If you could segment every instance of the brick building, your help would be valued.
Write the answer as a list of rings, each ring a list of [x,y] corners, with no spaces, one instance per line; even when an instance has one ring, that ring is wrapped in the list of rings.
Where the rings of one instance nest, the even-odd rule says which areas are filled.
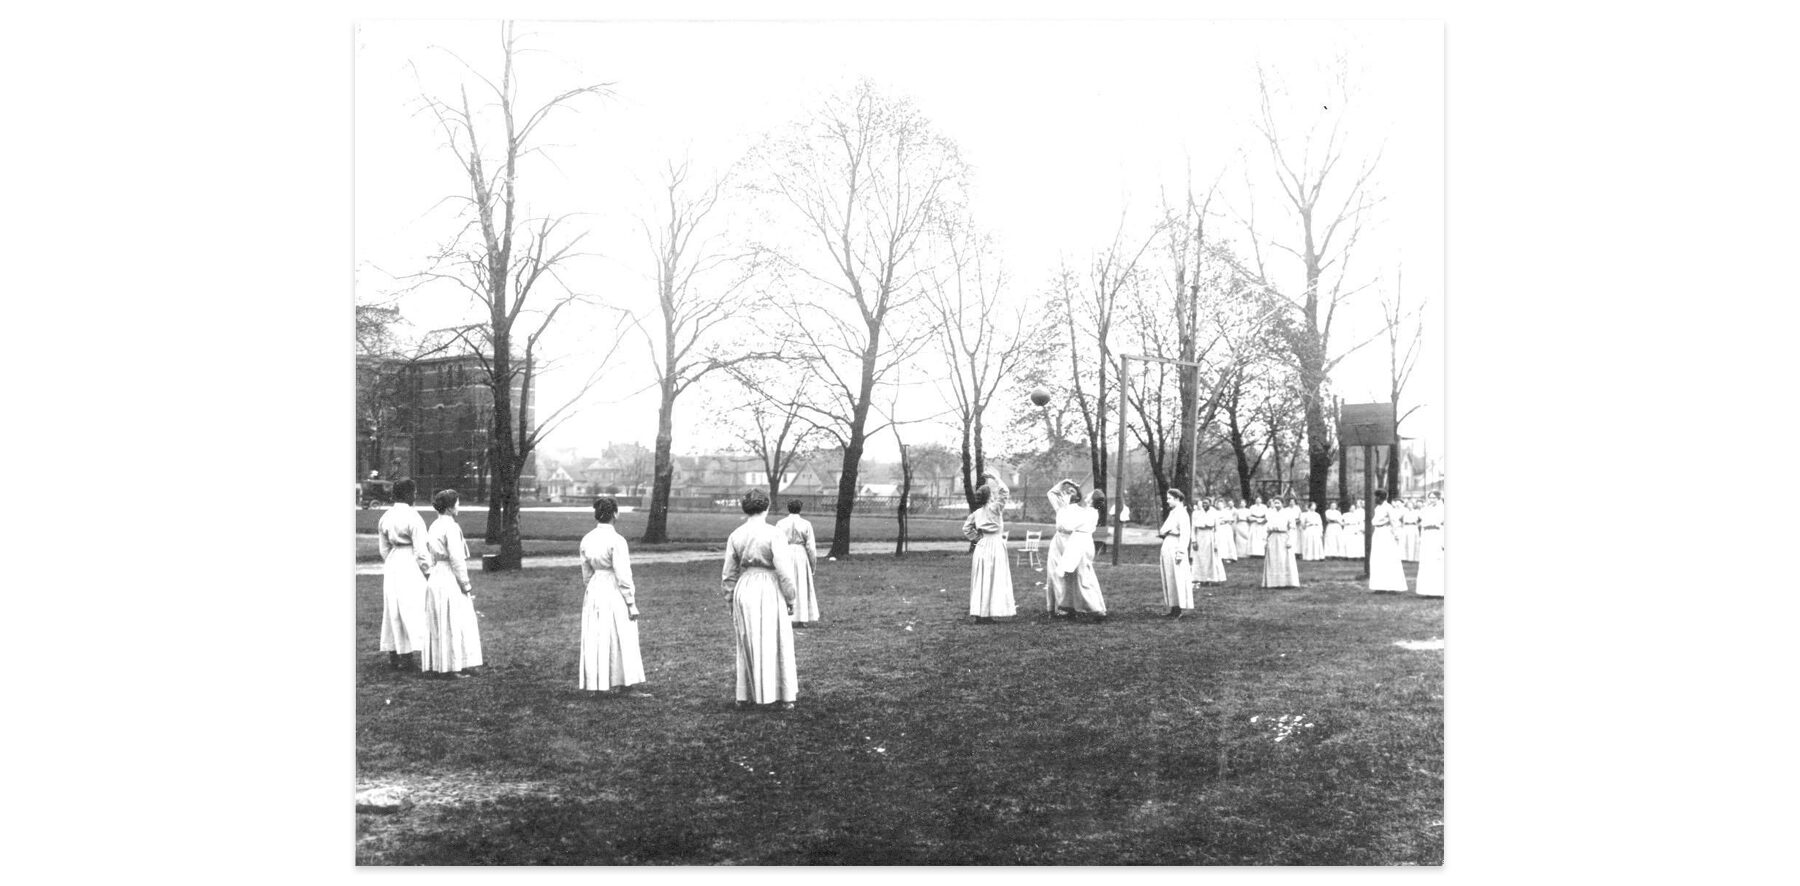
[[[423,498],[442,488],[456,488],[466,501],[486,501],[491,477],[490,456],[493,398],[480,359],[471,353],[418,360],[364,358],[358,360],[357,457],[359,479],[378,469],[386,480],[412,476]],[[537,486],[536,459],[527,459],[520,481],[521,497],[534,497]],[[513,402],[525,411],[527,427],[535,424],[535,402],[520,405],[522,381],[514,380]]]

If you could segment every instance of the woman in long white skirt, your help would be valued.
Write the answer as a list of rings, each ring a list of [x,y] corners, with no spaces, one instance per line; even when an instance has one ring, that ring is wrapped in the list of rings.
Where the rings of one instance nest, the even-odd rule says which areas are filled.
[[[1325,556],[1329,558],[1344,558],[1344,540],[1343,513],[1333,504],[1328,506],[1324,513],[1323,543]]]
[[[753,488],[742,497],[741,505],[747,519],[729,536],[722,573],[722,583],[735,626],[736,700],[738,706],[777,704],[784,710],[792,710],[797,699],[798,685],[792,617],[796,590],[788,559],[778,553],[787,540],[764,519],[770,503],[767,492]]]
[[[1359,499],[1345,514],[1345,556],[1351,559],[1363,559],[1366,551],[1365,540],[1365,521],[1364,502]]]
[[[1233,529],[1235,550],[1239,559],[1246,559],[1253,555],[1251,544],[1251,528],[1253,521],[1249,508],[1245,504],[1245,500],[1240,499],[1235,503]]]
[[[1237,549],[1235,543],[1235,515],[1228,500],[1220,500],[1216,508],[1211,510],[1216,519],[1214,538],[1214,545],[1220,559],[1226,562],[1235,562],[1237,558]]]
[[[1225,565],[1219,549],[1221,540],[1227,535],[1220,527],[1220,511],[1212,508],[1210,500],[1202,499],[1199,507],[1193,514],[1193,532],[1194,538],[1192,564],[1193,581],[1197,584],[1221,584],[1226,581]]]
[[[597,525],[579,543],[583,584],[585,591],[582,607],[578,687],[583,690],[609,692],[642,683],[646,679],[639,646],[638,613],[627,542],[612,525],[619,508],[612,497],[597,497],[593,506]]]
[[[1047,610],[1055,618],[1065,617],[1073,613],[1063,575],[1052,565],[1059,563],[1068,544],[1069,534],[1061,529],[1060,520],[1064,510],[1078,493],[1078,487],[1074,487],[1071,481],[1066,479],[1054,485],[1046,494],[1051,510],[1059,524],[1052,533],[1046,548],[1044,563],[1045,575],[1044,587]]]
[[[1095,552],[1093,534],[1098,524],[1099,515],[1104,512],[1106,497],[1098,490],[1094,490],[1083,504],[1079,486],[1066,478],[1060,485],[1065,503],[1057,512],[1056,531],[1062,546],[1053,549],[1052,556],[1046,564],[1047,574],[1053,576],[1058,588],[1057,611],[1068,616],[1082,613],[1091,614],[1096,622],[1105,621],[1107,614],[1103,596],[1093,568]]]
[[[1369,587],[1372,592],[1406,592],[1408,588],[1395,531],[1394,517],[1391,506],[1387,504],[1385,490],[1376,490],[1376,504],[1372,518],[1369,560]]]
[[[1322,528],[1323,522],[1318,511],[1310,505],[1301,510],[1301,520],[1299,556],[1302,561],[1319,561],[1325,559]]]
[[[1183,610],[1194,608],[1191,572],[1189,565],[1189,559],[1192,530],[1183,492],[1177,489],[1169,489],[1164,498],[1169,511],[1158,532],[1161,542],[1159,561],[1163,594],[1169,617],[1179,618]]]
[[[1262,588],[1291,588],[1300,586],[1295,556],[1290,544],[1292,533],[1292,514],[1281,506],[1281,501],[1278,497],[1266,515],[1265,544],[1262,583]]]
[[[1249,531],[1249,556],[1266,556],[1266,547],[1267,529],[1270,517],[1270,510],[1267,497],[1260,497],[1248,510],[1250,516]]]
[[[1398,534],[1403,562],[1417,562],[1420,558],[1420,511],[1404,498],[1394,502],[1397,513]]]
[[[1444,509],[1440,495],[1434,491],[1422,509],[1420,527],[1421,531],[1419,567],[1416,577],[1416,594],[1423,596],[1444,597]]]
[[[788,515],[774,525],[786,542],[780,552],[788,558],[790,571],[794,579],[796,593],[792,620],[795,625],[802,625],[820,620],[820,613],[814,577],[817,552],[813,526],[802,516],[803,502],[797,498],[787,503]]]
[[[964,536],[972,541],[971,566],[970,614],[977,623],[991,623],[995,617],[1009,617],[1016,614],[1016,610],[1009,565],[1003,512],[1010,491],[995,475],[985,475],[983,484],[976,489],[977,509],[969,514],[963,525]]]
[[[416,496],[416,482],[405,477],[394,484],[394,503],[381,518],[377,529],[378,547],[383,564],[383,614],[380,631],[379,649],[389,653],[390,667],[402,668],[401,657],[421,653],[428,639],[426,608],[426,578],[431,566],[431,558],[426,548],[427,526],[411,502]]]
[[[459,499],[455,490],[445,489],[433,495],[433,506],[440,516],[431,524],[427,536],[427,549],[433,563],[427,581],[427,619],[429,638],[422,657],[422,670],[458,678],[473,676],[472,669],[483,665],[479,628],[466,561],[470,555],[467,542],[457,520]]]

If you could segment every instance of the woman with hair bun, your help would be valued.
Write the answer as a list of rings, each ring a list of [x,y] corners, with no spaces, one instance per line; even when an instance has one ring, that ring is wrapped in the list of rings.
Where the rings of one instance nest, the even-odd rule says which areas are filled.
[[[799,498],[787,502],[788,515],[774,525],[785,541],[780,551],[786,556],[795,586],[794,610],[792,620],[796,626],[818,621],[821,617],[816,590],[814,569],[817,556],[815,533],[812,524],[801,516],[804,504]]]
[[[426,547],[428,528],[412,503],[416,495],[416,482],[409,477],[394,483],[394,502],[380,519],[378,526],[378,546],[383,565],[383,614],[380,631],[380,650],[388,652],[391,668],[402,668],[402,658],[419,654],[427,643],[426,584],[432,561]]]
[[[740,499],[746,519],[728,538],[721,583],[735,624],[736,706],[776,704],[783,710],[794,710],[797,694],[797,672],[792,621],[796,588],[788,559],[778,553],[787,540],[764,518],[771,502],[765,490],[751,489]]]
[[[1017,614],[1006,548],[1006,535],[1003,512],[1009,491],[996,474],[986,474],[976,492],[977,509],[968,515],[963,525],[963,534],[972,541],[970,613],[976,623],[991,623],[995,617],[1009,617]]]
[[[459,498],[455,489],[444,489],[433,495],[433,506],[440,516],[429,526],[427,547],[432,563],[427,583],[427,618],[429,639],[423,653],[422,670],[455,678],[473,676],[472,669],[483,665],[479,630],[466,563],[470,552],[457,519]]]
[[[644,682],[645,676],[639,645],[638,611],[627,543],[612,524],[619,509],[614,498],[601,495],[592,504],[597,525],[579,542],[584,598],[582,603],[578,689],[601,692],[624,691],[627,687]]]

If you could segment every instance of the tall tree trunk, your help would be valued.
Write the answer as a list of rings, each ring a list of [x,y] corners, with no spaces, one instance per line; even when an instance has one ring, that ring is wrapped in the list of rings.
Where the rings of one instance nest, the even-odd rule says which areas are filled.
[[[834,520],[834,536],[828,556],[842,560],[850,557],[851,523],[857,495],[860,461],[864,450],[866,423],[872,397],[877,355],[879,351],[879,325],[871,330],[870,341],[863,360],[859,395],[854,407],[848,443],[844,451],[836,503],[837,509]]]
[[[1388,446],[1389,451],[1385,482],[1385,486],[1390,501],[1395,500],[1400,494],[1400,446],[1396,443]]]
[[[675,400],[673,384],[667,381],[662,387],[659,409],[657,434],[655,441],[653,486],[646,528],[640,540],[644,543],[662,543],[668,540],[667,527],[673,476],[672,453],[672,416]]]
[[[895,556],[902,556],[906,551],[908,543],[908,513],[913,473],[906,446],[902,443],[899,447],[902,473],[902,484],[897,506],[897,532]]]
[[[976,472],[971,445],[971,439],[975,433],[971,426],[965,426],[961,441],[960,466],[964,495],[970,511],[976,508],[975,494],[974,490],[979,476]]]
[[[1174,469],[1174,485],[1192,500],[1195,481],[1193,470],[1198,445],[1199,391],[1199,370],[1197,366],[1182,365],[1179,369],[1179,382],[1182,429]],[[1188,285],[1188,297],[1183,308],[1180,327],[1180,359],[1185,363],[1195,363],[1197,354],[1198,304],[1198,280]]]

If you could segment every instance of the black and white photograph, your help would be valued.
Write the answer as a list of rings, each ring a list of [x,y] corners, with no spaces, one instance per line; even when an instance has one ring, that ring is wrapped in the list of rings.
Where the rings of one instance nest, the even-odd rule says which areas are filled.
[[[356,26],[355,193],[356,862],[360,865],[1440,865],[1443,855],[1447,451],[1443,440],[1443,26],[1435,21],[363,21]]]

